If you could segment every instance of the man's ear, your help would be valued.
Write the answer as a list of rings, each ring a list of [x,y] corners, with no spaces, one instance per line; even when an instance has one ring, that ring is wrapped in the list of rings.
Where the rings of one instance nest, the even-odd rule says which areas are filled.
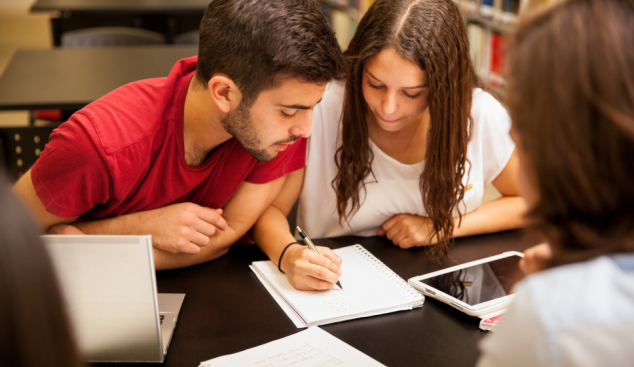
[[[237,108],[241,101],[242,95],[239,89],[232,79],[224,74],[214,74],[208,83],[207,88],[212,100],[222,112],[227,113]]]

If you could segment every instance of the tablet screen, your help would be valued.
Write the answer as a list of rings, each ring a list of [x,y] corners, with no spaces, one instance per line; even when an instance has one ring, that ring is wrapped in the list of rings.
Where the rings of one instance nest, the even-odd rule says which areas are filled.
[[[462,301],[471,306],[482,303],[511,294],[514,285],[524,278],[524,274],[519,267],[520,256],[514,255],[508,257],[454,271],[425,279],[419,279],[419,281]]]

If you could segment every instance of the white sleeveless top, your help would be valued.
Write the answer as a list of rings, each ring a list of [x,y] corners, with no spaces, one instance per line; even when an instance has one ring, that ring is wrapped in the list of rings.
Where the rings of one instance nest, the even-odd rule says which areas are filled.
[[[397,214],[405,213],[426,216],[418,182],[424,166],[424,161],[413,165],[403,164],[384,153],[370,139],[370,146],[374,154],[372,168],[374,175],[366,178],[366,193],[361,189],[361,208],[350,220],[350,226],[340,225],[336,209],[336,194],[331,184],[337,173],[334,157],[337,149],[341,143],[340,127],[345,81],[334,81],[328,85],[321,102],[313,109],[312,134],[308,141],[307,161],[305,179],[299,202],[297,224],[312,238],[334,237],[347,235],[374,236],[384,222]],[[478,88],[473,92],[472,116],[474,120],[472,138],[468,145],[467,164],[463,182],[465,186],[472,185],[459,205],[462,214],[468,213],[480,207],[484,188],[492,182],[506,165],[515,147],[509,135],[510,119],[506,111],[494,97]],[[454,216],[459,215],[455,208]]]

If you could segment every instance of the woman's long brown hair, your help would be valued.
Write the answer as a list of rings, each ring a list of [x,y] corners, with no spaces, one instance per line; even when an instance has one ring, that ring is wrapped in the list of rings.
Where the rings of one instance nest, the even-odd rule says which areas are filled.
[[[508,104],[514,130],[519,137],[519,149],[529,162],[526,168],[538,192],[538,198],[529,213],[533,232],[545,236],[553,249],[553,259],[551,266],[580,261],[608,253],[634,252],[634,0],[568,0],[537,12],[523,19],[512,41],[506,72]]]
[[[361,206],[361,191],[366,189],[364,180],[373,173],[371,165],[374,157],[370,147],[366,116],[368,108],[362,93],[362,76],[365,62],[386,48],[392,48],[401,56],[419,66],[428,74],[430,126],[427,136],[427,149],[425,155],[425,166],[420,178],[420,189],[426,214],[433,222],[433,230],[429,238],[438,241],[435,245],[427,248],[430,256],[438,259],[446,257],[454,229],[453,210],[463,198],[464,188],[462,180],[465,173],[467,146],[470,139],[472,92],[478,81],[471,62],[468,39],[464,22],[455,4],[450,0],[378,0],[370,8],[361,21],[345,54],[347,73],[342,121],[342,141],[335,158],[339,173],[331,183],[337,194],[337,209],[341,224],[348,222]]]
[[[39,227],[31,218],[20,202],[9,190],[9,184],[0,171],[0,366],[23,367],[78,367],[82,365],[78,351],[73,339],[73,334],[53,265],[46,250],[39,237],[40,233]]]

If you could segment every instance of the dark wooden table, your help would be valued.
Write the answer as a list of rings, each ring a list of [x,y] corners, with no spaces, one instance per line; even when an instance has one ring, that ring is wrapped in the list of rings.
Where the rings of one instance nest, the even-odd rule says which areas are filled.
[[[297,329],[257,279],[248,266],[251,262],[267,259],[255,245],[234,246],[228,254],[212,262],[188,268],[157,273],[158,291],[168,293],[187,293],[164,366],[197,366],[200,362],[227,354],[239,352],[295,333],[304,329]],[[423,308],[322,326],[324,330],[388,366],[473,366],[479,354],[476,343],[488,333],[478,329],[479,319],[469,316],[430,298],[426,298]],[[422,249],[402,250],[393,246],[383,238],[345,237],[341,238],[313,241],[318,245],[334,248],[360,243],[404,279],[454,265],[450,260],[440,264],[429,260]],[[522,251],[531,244],[525,243],[521,231],[511,231],[496,234],[477,236],[457,240],[450,253],[456,262],[462,263],[512,250]]]
[[[75,11],[112,12],[120,13],[125,12],[134,12],[159,13],[172,12],[177,13],[181,12],[204,11],[210,2],[210,0],[38,0],[31,6],[31,11],[37,12],[48,11]]]
[[[143,79],[167,76],[174,64],[180,59],[197,55],[197,47],[165,45],[161,46],[91,48],[72,48],[41,50],[17,50],[0,79],[0,110],[27,110],[48,109],[77,110],[124,84]]]
[[[118,26],[142,28],[165,34],[168,43],[172,42],[174,36],[193,30],[197,30],[205,10],[211,0],[37,0],[31,7],[31,12],[53,12],[51,23],[53,35],[54,45],[59,47],[61,43],[61,35],[65,32],[73,30],[93,27]]]

